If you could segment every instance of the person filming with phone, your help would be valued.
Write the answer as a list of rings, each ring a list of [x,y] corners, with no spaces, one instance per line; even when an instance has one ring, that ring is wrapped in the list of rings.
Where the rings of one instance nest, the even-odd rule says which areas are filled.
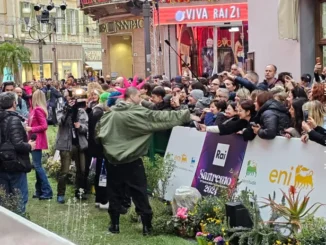
[[[86,192],[85,169],[85,151],[88,147],[88,142],[87,138],[88,130],[88,116],[85,110],[86,106],[85,91],[79,87],[73,90],[68,90],[65,96],[66,101],[64,106],[59,106],[60,109],[57,112],[57,119],[59,127],[56,144],[56,150],[60,150],[61,166],[61,171],[59,175],[58,186],[58,191],[57,202],[63,204],[65,200],[66,180],[72,160],[76,161],[75,162],[77,173],[76,171],[75,195],[77,199],[86,199],[85,192]],[[82,189],[84,193],[79,192]]]

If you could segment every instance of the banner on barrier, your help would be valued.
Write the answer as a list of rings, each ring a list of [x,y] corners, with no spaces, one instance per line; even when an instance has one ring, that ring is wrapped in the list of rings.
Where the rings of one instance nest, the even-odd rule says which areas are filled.
[[[290,186],[293,185],[300,189],[302,197],[309,191],[313,189],[310,195],[310,204],[317,202],[326,203],[326,195],[324,195],[323,189],[326,184],[326,172],[325,147],[312,142],[304,144],[298,139],[289,139],[282,137],[277,137],[272,140],[263,140],[258,137],[253,141],[247,143],[238,135],[220,136],[217,134],[197,132],[197,130],[183,127],[175,127],[172,132],[167,149],[167,154],[173,154],[176,164],[176,168],[172,176],[165,196],[166,200],[172,200],[176,189],[182,186],[192,186],[197,188],[202,195],[217,195],[216,187],[221,186],[227,186],[231,184],[233,174],[240,173],[239,178],[242,183],[239,187],[239,190],[248,189],[254,192],[257,196],[259,201],[263,201],[262,197],[267,197],[275,191],[278,202],[282,200],[280,189],[287,192]],[[261,209],[262,216],[265,220],[269,218],[270,213],[270,209]],[[326,208],[322,208],[315,214],[326,216]]]

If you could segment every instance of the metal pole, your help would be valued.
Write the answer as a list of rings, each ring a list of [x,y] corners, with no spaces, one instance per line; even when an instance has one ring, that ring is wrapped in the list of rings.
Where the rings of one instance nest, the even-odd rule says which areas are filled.
[[[53,35],[54,33],[53,38],[53,48],[52,48],[54,59],[54,74],[56,81],[60,81],[58,79],[58,64],[57,60],[56,43],[56,28],[55,17],[53,20]]]
[[[43,65],[43,40],[41,39],[40,38],[38,42],[39,46],[39,54],[40,66],[39,64],[40,70],[39,68],[40,72],[40,80],[42,81],[44,80]]]
[[[146,0],[144,4],[143,3],[143,8],[144,26],[144,30],[145,50],[145,72],[146,78],[150,76],[151,74],[151,51],[150,32],[151,31],[150,28],[151,28],[150,21],[151,11],[151,7],[148,1],[149,0]]]

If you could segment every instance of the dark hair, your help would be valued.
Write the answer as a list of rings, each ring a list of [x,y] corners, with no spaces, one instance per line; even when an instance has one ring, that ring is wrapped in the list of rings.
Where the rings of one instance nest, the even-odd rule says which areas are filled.
[[[231,105],[230,106],[234,109],[232,110],[236,110],[237,107],[237,103],[232,101],[231,101],[229,102],[228,102],[227,106]]]
[[[147,90],[146,94],[147,96],[151,96],[151,93],[153,89],[152,85],[149,83],[144,83],[141,87],[141,89]]]
[[[163,87],[159,86],[157,87],[155,87],[152,92],[152,96],[154,93],[154,95],[161,96],[163,100],[164,96],[165,98],[166,93],[165,89]]]
[[[224,112],[225,111],[227,107],[227,103],[224,101],[212,100],[214,101],[211,101],[210,105],[213,104],[214,104],[216,108],[221,110],[221,112]]]
[[[15,93],[11,92],[4,92],[0,94],[0,103],[1,109],[6,110],[12,108],[14,103],[16,100]]]
[[[206,92],[206,89],[204,85],[200,82],[196,82],[192,84],[191,83],[192,90],[198,89],[203,91],[205,95]]]
[[[301,81],[306,82],[304,83],[310,84],[312,79],[312,78],[310,74],[303,74],[301,77]]]
[[[103,78],[99,78],[100,83],[103,84],[105,83],[105,79]]]
[[[240,106],[243,110],[248,111],[250,111],[250,115],[253,116],[255,113],[255,106],[252,100],[243,100],[240,104]]]
[[[297,98],[293,100],[292,105],[292,106],[294,110],[294,117],[292,123],[293,121],[293,127],[301,134],[303,130],[302,131],[303,113],[303,109],[302,111],[303,106],[307,101],[307,99],[305,98]]]
[[[105,91],[109,89],[109,85],[105,83],[104,83],[102,84],[101,85],[102,89]]]
[[[6,82],[4,83],[3,83],[2,87],[2,91],[5,91],[5,88],[8,86],[13,86],[15,88],[16,87],[14,82]]]
[[[201,83],[205,86],[206,85],[207,87],[208,83],[208,79],[204,77],[200,77],[198,78],[200,83]]]
[[[172,88],[171,87],[171,82],[169,81],[164,81],[160,84],[164,87]]]
[[[239,84],[234,80],[227,79],[223,82],[228,81],[230,81],[231,82],[234,87],[235,85],[235,90],[233,91],[237,91],[239,88]]]
[[[307,99],[308,98],[306,93],[304,89],[298,86],[296,87],[295,87],[289,92],[293,94],[292,95],[294,99],[299,98],[303,98]]]
[[[277,81],[281,81],[284,85],[285,83],[285,76],[289,76],[289,77],[293,78],[292,74],[289,72],[283,72],[279,73]]]
[[[265,91],[261,93],[257,96],[257,103],[259,106],[260,107],[264,105],[268,100],[273,99],[273,93]]]

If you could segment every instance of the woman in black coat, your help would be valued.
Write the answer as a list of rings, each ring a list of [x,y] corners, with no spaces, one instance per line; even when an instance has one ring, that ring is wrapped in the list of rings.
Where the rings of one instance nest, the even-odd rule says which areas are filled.
[[[306,123],[304,120],[302,123],[302,129],[306,132],[308,133],[309,139],[310,140],[324,146],[326,146],[326,131],[323,127],[319,126],[318,126],[312,117],[309,117]],[[302,136],[302,140],[305,144],[307,142],[306,138]]]
[[[269,92],[263,92],[257,96],[255,103],[255,107],[257,114],[255,120],[256,125],[252,125],[252,132],[250,138],[253,139],[257,134],[260,138],[269,140],[273,139],[277,136],[281,136],[285,134],[284,130],[290,127],[291,123],[290,115],[288,109],[282,103],[278,101],[273,98],[273,94]]]

